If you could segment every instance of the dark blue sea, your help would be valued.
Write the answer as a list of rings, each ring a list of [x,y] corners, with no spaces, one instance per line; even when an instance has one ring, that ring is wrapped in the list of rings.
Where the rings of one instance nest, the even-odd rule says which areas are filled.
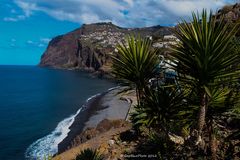
[[[103,79],[91,78],[88,74],[78,71],[59,70],[55,69],[42,68],[34,66],[0,66],[0,160],[25,160],[27,156],[41,156],[44,154],[51,154],[57,151],[57,145],[68,133],[68,128],[73,121],[75,115],[81,110],[81,106],[85,103],[88,98],[98,93],[105,91],[110,88],[115,86],[115,84],[109,81]]]

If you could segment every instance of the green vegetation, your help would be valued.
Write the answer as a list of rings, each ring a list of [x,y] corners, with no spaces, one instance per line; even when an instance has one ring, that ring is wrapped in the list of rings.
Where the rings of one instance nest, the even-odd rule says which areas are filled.
[[[223,85],[227,85],[226,88],[239,78],[240,71],[236,64],[240,63],[239,62],[239,55],[234,52],[234,45],[231,43],[237,31],[236,28],[240,25],[236,25],[230,29],[230,25],[225,23],[223,19],[217,21],[210,13],[209,17],[204,10],[201,17],[200,17],[193,13],[193,22],[189,25],[185,20],[180,26],[179,24],[179,29],[175,33],[182,43],[173,48],[173,52],[172,56],[173,60],[177,65],[173,66],[179,75],[179,81],[186,83],[193,88],[199,97],[199,102],[198,133],[199,131],[198,143],[202,143],[202,139],[201,136],[203,128],[205,124],[205,119],[207,111],[207,107],[213,98],[213,96],[211,93],[211,89],[215,90],[220,89],[219,92],[223,91]],[[226,93],[221,95],[223,99],[230,92],[224,90]]]
[[[121,44],[117,46],[118,54],[113,56],[113,74],[114,74],[123,82],[131,86],[135,85],[134,86],[136,89],[137,96],[139,105],[141,98],[144,86],[146,86],[150,78],[152,78],[155,73],[156,66],[158,65],[158,58],[156,54],[159,51],[151,48],[151,41],[148,39],[141,39],[139,36],[136,40],[133,36],[127,38],[127,44]]]
[[[104,159],[102,155],[96,150],[94,150],[87,148],[89,149],[86,149],[82,151],[81,152],[79,155],[77,155],[75,160],[102,160]]]
[[[48,156],[43,159],[45,160],[52,160],[52,156]]]
[[[35,158],[38,160],[52,160],[52,156],[50,155],[45,156],[45,154],[43,158]]]
[[[133,124],[135,128],[139,128],[141,126],[145,126],[149,128],[151,128],[155,130],[163,130],[166,134],[177,124],[174,122],[177,118],[180,122],[179,115],[181,111],[182,111],[185,106],[187,106],[186,101],[183,100],[185,96],[183,92],[182,92],[175,86],[171,85],[173,86],[157,86],[157,88],[153,89],[146,86],[145,85],[144,91],[143,102],[142,104],[135,107],[135,111],[131,116]],[[182,116],[187,116],[187,112],[183,113],[182,112]]]
[[[135,106],[135,112],[132,113],[131,118],[134,128],[140,131],[142,141],[136,149],[136,153],[157,153],[159,159],[190,158],[196,159],[200,158],[207,159],[221,159],[228,158],[232,159],[240,157],[240,142],[238,141],[240,134],[239,128],[237,125],[240,121],[239,114],[240,108],[240,67],[239,40],[235,36],[238,30],[239,24],[232,25],[221,19],[220,20],[203,10],[201,15],[193,13],[192,16],[193,20],[189,23],[183,21],[174,32],[180,42],[171,48],[171,52],[168,57],[171,61],[170,66],[177,74],[174,81],[166,82],[159,77],[159,73],[156,73],[159,61],[158,57],[159,52],[151,48],[151,44],[150,40],[131,37],[127,38],[127,45],[122,44],[118,46],[118,55],[114,57],[113,70],[114,75],[121,80],[135,85],[139,104]],[[155,79],[157,84],[150,83],[149,79]]]

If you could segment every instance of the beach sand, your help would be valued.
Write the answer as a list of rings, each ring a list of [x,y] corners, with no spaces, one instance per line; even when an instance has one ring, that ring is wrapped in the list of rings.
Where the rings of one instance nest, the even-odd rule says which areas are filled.
[[[85,105],[84,110],[77,115],[73,123],[70,127],[70,132],[69,132],[67,137],[58,145],[58,154],[63,152],[67,150],[71,143],[74,138],[87,128],[89,128],[96,127],[98,123],[104,119],[114,120],[115,119],[126,119],[129,109],[131,105],[126,99],[122,99],[120,95],[118,95],[124,88],[120,87],[108,91],[101,94],[89,100],[87,104]]]

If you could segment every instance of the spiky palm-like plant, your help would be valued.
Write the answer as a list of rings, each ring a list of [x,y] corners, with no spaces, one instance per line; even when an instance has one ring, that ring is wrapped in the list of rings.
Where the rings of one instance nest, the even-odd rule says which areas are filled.
[[[158,50],[152,48],[151,41],[147,38],[144,39],[140,37],[136,38],[133,36],[129,36],[126,40],[126,44],[122,43],[117,46],[118,54],[114,55],[113,58],[113,74],[118,78],[124,82],[132,84],[136,87],[136,91],[138,99],[138,103],[140,100],[144,86],[148,83],[148,80],[154,76],[155,70],[158,64],[158,59],[157,54]]]
[[[181,91],[175,86],[159,86],[155,89],[147,88],[144,89],[144,101],[142,105],[136,106],[135,112],[132,113],[131,119],[133,123],[134,127],[138,128],[140,126],[146,126],[152,128],[156,130],[161,130],[168,134],[168,133],[173,126],[177,126],[174,124],[181,121],[183,125],[186,122],[183,122],[187,117],[191,111],[188,112],[186,109],[187,105],[186,101],[184,100],[187,94]],[[181,126],[178,123],[179,127]]]
[[[206,120],[209,138],[209,147],[211,151],[212,155],[212,159],[217,159],[217,151],[218,147],[217,142],[217,136],[215,135],[222,135],[217,132],[222,129],[218,127],[221,126],[219,121],[224,114],[234,114],[232,113],[233,111],[231,110],[237,109],[239,108],[240,96],[239,94],[232,89],[228,87],[225,87],[221,88],[210,88],[211,96],[210,100],[209,101],[208,110],[206,114]],[[230,117],[234,118],[234,115]]]
[[[81,152],[80,154],[76,156],[75,160],[102,160],[104,159],[102,155],[96,150],[94,150],[87,148],[89,149],[86,149],[82,151]]]
[[[193,13],[192,15],[193,21],[190,23],[183,21],[179,26],[175,33],[180,42],[178,45],[172,48],[173,53],[171,55],[172,60],[177,64],[172,66],[177,72],[179,81],[181,81],[197,89],[197,91],[199,98],[199,106],[198,129],[199,135],[198,142],[201,142],[201,133],[205,124],[205,118],[207,110],[208,103],[211,96],[209,89],[210,86],[220,87],[223,85],[228,85],[233,81],[239,78],[239,68],[237,64],[239,63],[239,57],[234,50],[234,46],[232,41],[239,25],[237,25],[231,28],[229,24],[225,23],[223,19],[218,20],[212,16],[212,12],[208,15],[206,10],[203,11],[200,17],[198,14]]]

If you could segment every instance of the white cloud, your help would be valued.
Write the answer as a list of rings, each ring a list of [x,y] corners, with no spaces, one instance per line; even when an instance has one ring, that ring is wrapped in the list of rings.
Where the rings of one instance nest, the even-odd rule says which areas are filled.
[[[14,22],[19,21],[15,18],[9,17],[4,17],[3,20],[5,21],[9,21]]]
[[[12,42],[16,42],[16,39],[12,38],[11,41]]]
[[[11,12],[12,13],[16,13],[16,10],[15,9],[11,9],[10,13]]]
[[[41,42],[45,44],[48,44],[49,43],[51,39],[49,38],[41,38],[40,41]]]
[[[19,1],[15,1],[16,4],[23,10],[26,17],[30,17],[28,16],[32,15],[33,11],[36,10],[37,10],[36,4],[34,3],[30,3],[18,0]]]
[[[10,46],[11,47],[15,47],[17,45],[15,43],[11,43]]]
[[[30,40],[29,41],[28,39],[27,44],[34,44],[34,42]]]
[[[6,21],[16,22],[20,20],[23,20],[27,17],[24,15],[18,15],[14,17],[4,17],[3,20]]]
[[[211,9],[214,11],[221,7],[225,5],[225,3],[224,2],[220,0],[216,1],[212,0],[203,0],[199,1],[195,0],[148,0],[150,1],[145,0],[141,1],[142,0],[135,0],[133,6],[129,8],[129,12],[128,16],[132,21],[128,22],[133,26],[138,26],[138,24],[142,24],[142,26],[147,26],[160,24],[161,25],[173,25],[182,18],[187,19],[190,17],[192,11],[197,11],[197,10],[201,11],[204,8]]]
[[[93,23],[100,22],[111,21],[121,26],[128,27],[158,25],[158,24],[162,25],[175,24],[180,17],[186,18],[191,15],[191,11],[200,11],[204,8],[211,9],[215,11],[227,3],[223,0],[203,0],[199,1],[195,0],[132,0],[67,0],[69,1],[61,0],[40,0],[16,0],[15,3],[23,10],[25,18],[30,16],[36,11],[40,11],[45,13],[59,20],[65,20],[73,22],[82,23]],[[14,19],[9,17],[7,20],[13,21],[17,19]]]
[[[28,46],[37,47],[41,47],[39,48],[45,47],[46,47],[46,46],[51,39],[47,38],[41,38],[37,41],[30,40],[26,41],[26,43]]]
[[[15,1],[15,2],[18,6],[19,7],[23,10],[24,13],[22,14],[16,15],[16,13],[17,13],[15,9],[11,9],[10,12],[10,13],[15,14],[14,16],[10,17],[4,17],[3,20],[6,21],[16,22],[22,20],[23,20],[29,17],[34,13],[32,12],[37,10],[37,9],[36,5],[33,3],[29,3],[22,1]],[[10,5],[9,8],[12,8]]]
[[[16,40],[17,39],[13,38],[11,39],[10,40],[10,47],[15,47],[16,45]]]
[[[207,10],[213,9],[214,11],[218,8],[226,4],[222,1],[206,0],[197,1],[193,0],[185,1],[167,0],[164,1],[166,2],[161,4],[167,9],[165,10],[167,10],[172,13],[176,15],[185,16],[191,15],[188,13],[191,13],[193,11],[200,11],[204,8],[209,9]]]
[[[39,47],[45,47],[45,45],[40,43],[41,44],[36,45]]]
[[[125,0],[123,1],[127,3],[131,6],[133,6],[134,3],[133,0]]]

